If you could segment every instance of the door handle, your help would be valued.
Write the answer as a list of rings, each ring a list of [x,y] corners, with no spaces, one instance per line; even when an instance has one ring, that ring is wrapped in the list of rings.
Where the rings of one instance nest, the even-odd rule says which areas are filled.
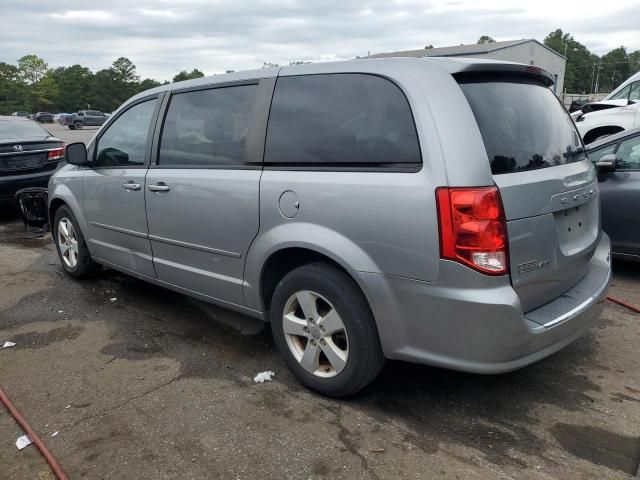
[[[170,190],[170,186],[163,183],[164,182],[159,182],[157,183],[148,185],[148,189],[153,192],[165,192]]]
[[[122,184],[123,188],[130,191],[133,190],[139,190],[141,189],[141,185],[138,183],[131,182],[127,182]]]

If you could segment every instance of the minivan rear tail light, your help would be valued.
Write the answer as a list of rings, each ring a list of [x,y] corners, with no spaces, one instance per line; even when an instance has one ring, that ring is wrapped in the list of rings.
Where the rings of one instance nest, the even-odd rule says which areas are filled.
[[[456,261],[487,275],[502,275],[508,273],[508,242],[506,222],[498,187],[458,188],[441,187],[436,190],[439,224],[441,258]]]
[[[47,152],[47,161],[51,161],[63,159],[65,154],[65,143],[64,145],[63,143],[61,148],[54,149]]]

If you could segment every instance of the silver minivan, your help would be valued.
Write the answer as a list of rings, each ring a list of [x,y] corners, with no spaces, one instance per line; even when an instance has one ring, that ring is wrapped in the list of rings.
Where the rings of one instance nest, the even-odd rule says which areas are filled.
[[[101,265],[270,322],[276,346],[297,378],[309,387],[330,396],[349,395],[361,389],[375,378],[387,357],[476,373],[499,373],[517,369],[548,356],[575,340],[597,321],[610,280],[610,241],[600,228],[599,194],[596,173],[568,114],[550,89],[554,77],[539,68],[506,62],[428,58],[395,58],[299,65],[209,77],[159,87],[134,96],[113,114],[89,144],[67,145],[67,165],[52,178],[49,187],[49,211],[53,236],[63,268],[78,279]]]

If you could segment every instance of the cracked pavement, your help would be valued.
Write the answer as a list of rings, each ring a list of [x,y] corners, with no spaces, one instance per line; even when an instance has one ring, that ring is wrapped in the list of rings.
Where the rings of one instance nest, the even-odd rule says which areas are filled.
[[[89,281],[77,282],[64,275],[49,237],[39,238],[27,234],[21,223],[10,216],[0,220],[0,341],[13,340],[17,346],[0,350],[0,384],[73,479],[204,479],[483,479],[548,479],[555,478],[626,479],[637,470],[640,453],[640,372],[639,365],[640,316],[609,302],[598,326],[558,354],[518,372],[496,376],[478,376],[389,361],[378,379],[356,397],[341,401],[324,398],[300,387],[277,355],[268,329],[262,323],[105,269]],[[0,410],[0,470],[6,479],[45,479],[54,478],[33,445],[19,452],[13,443],[22,432],[5,410]],[[612,294],[640,304],[640,270],[637,265],[616,264]],[[275,381],[257,386],[251,378],[263,369],[276,371]]]

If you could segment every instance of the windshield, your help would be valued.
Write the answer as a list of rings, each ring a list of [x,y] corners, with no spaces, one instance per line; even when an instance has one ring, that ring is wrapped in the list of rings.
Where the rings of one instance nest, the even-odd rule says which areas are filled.
[[[49,132],[44,129],[34,122],[22,120],[0,120],[0,139],[6,139],[26,137],[37,137],[50,136]]]
[[[490,162],[492,174],[504,174],[545,168],[582,160],[586,158],[577,132],[569,115],[551,90],[542,85],[536,83],[501,81],[472,81],[459,84],[474,114],[480,130]]]

